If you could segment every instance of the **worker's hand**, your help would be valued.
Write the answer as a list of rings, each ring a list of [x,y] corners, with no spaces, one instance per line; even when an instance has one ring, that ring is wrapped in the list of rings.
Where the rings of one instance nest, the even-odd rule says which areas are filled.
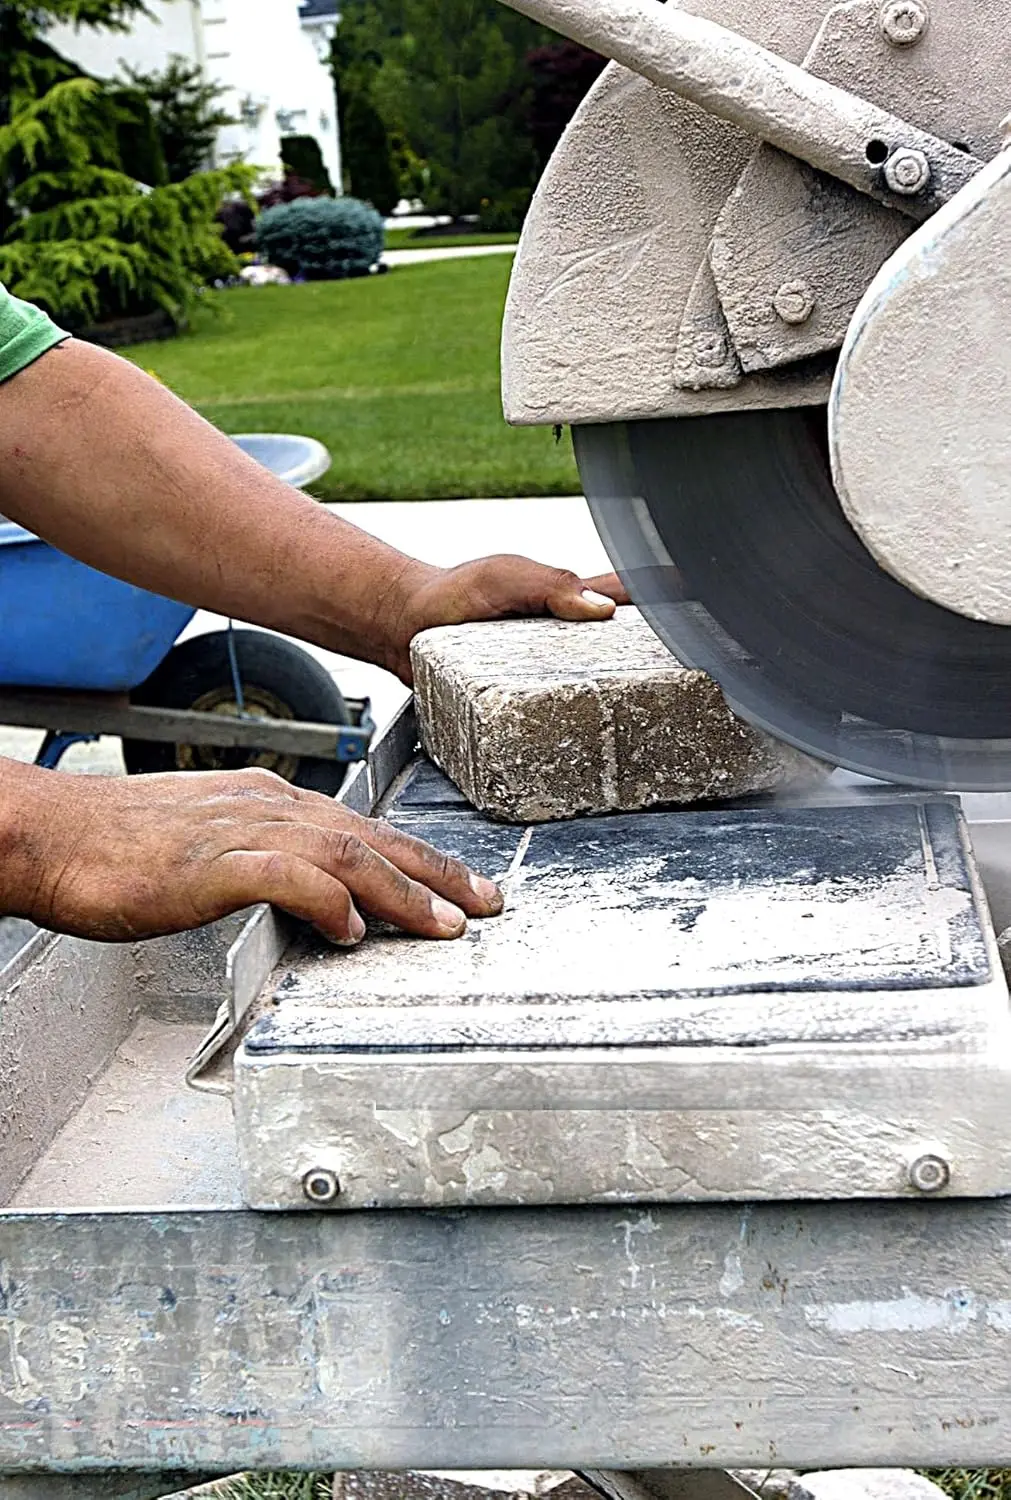
[[[500,555],[472,561],[450,569],[418,568],[417,582],[408,592],[403,615],[393,623],[392,639],[386,663],[406,683],[411,684],[410,642],[420,631],[437,626],[518,616],[553,615],[564,620],[603,620],[612,616],[616,605],[631,602],[618,576],[613,573],[583,580],[570,571],[549,567],[520,556]]]
[[[0,888],[5,912],[26,917],[45,928],[98,940],[129,940],[191,929],[264,900],[310,922],[336,943],[354,944],[365,934],[364,914],[373,915],[417,935],[452,939],[464,932],[467,918],[497,914],[504,903],[497,887],[436,850],[381,821],[362,818],[321,794],[298,789],[264,770],[156,775],[106,779],[5,765],[0,766],[4,811],[13,810],[13,837],[3,838]]]

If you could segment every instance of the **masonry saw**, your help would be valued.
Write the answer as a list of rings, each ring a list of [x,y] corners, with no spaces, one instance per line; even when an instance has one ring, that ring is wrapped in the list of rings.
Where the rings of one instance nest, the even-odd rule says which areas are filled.
[[[502,337],[504,412],[512,424],[571,426],[580,476],[599,532],[634,601],[676,657],[711,674],[742,717],[815,756],[873,777],[922,787],[986,791],[1011,788],[1011,157],[1011,10],[1003,0],[701,0],[507,0],[512,7],[612,60],[570,123],[543,176],[519,243]]]

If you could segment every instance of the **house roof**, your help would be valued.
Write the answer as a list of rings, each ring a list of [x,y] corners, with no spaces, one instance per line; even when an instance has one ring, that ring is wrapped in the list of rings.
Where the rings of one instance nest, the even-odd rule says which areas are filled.
[[[320,19],[336,19],[338,14],[338,0],[301,0],[299,11],[300,19],[304,21]]]

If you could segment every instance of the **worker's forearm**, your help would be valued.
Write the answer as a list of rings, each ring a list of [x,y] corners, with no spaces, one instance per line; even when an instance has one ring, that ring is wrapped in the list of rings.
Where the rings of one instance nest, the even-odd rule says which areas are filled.
[[[0,915],[31,918],[37,903],[45,864],[43,846],[48,830],[61,822],[61,809],[51,796],[62,779],[41,768],[0,757]]]
[[[0,388],[0,511],[89,564],[158,593],[296,635],[326,647],[389,665],[396,657],[394,638],[409,597],[435,572],[345,523],[268,473],[173,395],[123,359],[73,340],[51,351]]]

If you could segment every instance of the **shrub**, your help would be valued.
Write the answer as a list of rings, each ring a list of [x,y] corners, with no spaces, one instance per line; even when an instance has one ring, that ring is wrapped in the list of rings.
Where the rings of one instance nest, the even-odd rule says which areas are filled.
[[[281,180],[273,182],[257,195],[257,201],[261,210],[288,203],[300,198],[321,196],[320,190],[308,179],[297,175],[285,165]]]
[[[363,93],[354,93],[347,102],[344,116],[343,137],[345,144],[345,163],[352,192],[359,198],[372,204],[380,214],[390,215],[401,198],[401,187],[386,126],[370,98]]]
[[[222,85],[207,81],[202,68],[174,54],[162,70],[145,73],[126,66],[124,70],[134,91],[146,103],[158,146],[163,156],[169,182],[179,182],[207,168],[212,160],[218,129],[238,123],[219,103],[224,92]],[[156,185],[156,180],[140,171],[132,173],[145,183]]]
[[[532,196],[530,189],[521,188],[502,193],[494,199],[482,203],[479,219],[479,229],[488,232],[516,232],[521,230]]]
[[[289,135],[281,138],[280,147],[281,160],[286,173],[308,181],[319,195],[334,196],[334,187],[324,160],[318,140],[310,135]]]
[[[220,206],[216,214],[217,221],[222,227],[222,238],[229,250],[237,256],[253,252],[255,245],[255,213],[253,207],[245,197],[237,196],[225,200]]]
[[[379,259],[384,245],[383,219],[373,208],[357,199],[304,198],[265,210],[258,219],[256,228],[257,246],[261,254],[290,274],[310,279],[335,279],[366,274]]]

